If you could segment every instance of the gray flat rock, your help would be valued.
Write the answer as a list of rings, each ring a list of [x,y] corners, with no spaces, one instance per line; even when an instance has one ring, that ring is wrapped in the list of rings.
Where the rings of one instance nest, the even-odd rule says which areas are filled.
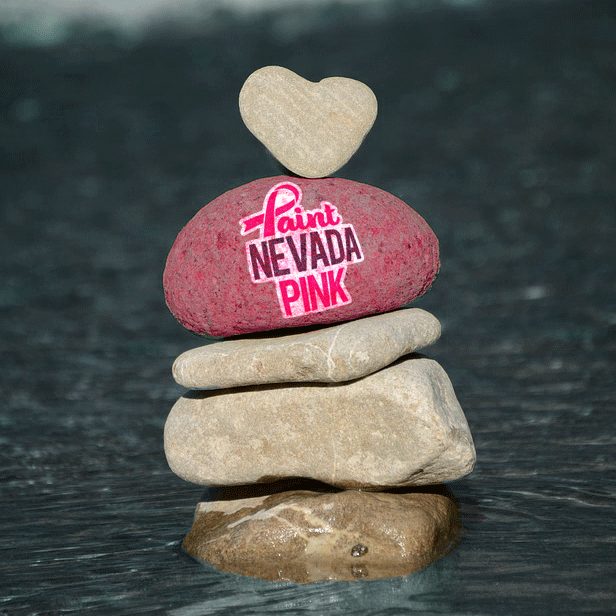
[[[400,357],[433,343],[439,338],[441,329],[439,321],[429,313],[419,308],[409,308],[359,319],[305,333],[265,338],[250,338],[217,342],[187,351],[177,358],[173,366],[173,376],[180,385],[196,389],[212,389],[261,384],[305,382],[342,382],[365,376],[390,364]]]
[[[351,490],[335,493],[321,493],[305,491],[291,491],[269,496],[199,503],[192,529],[183,542],[183,547],[186,552],[225,571],[273,581],[290,581],[303,584],[323,580],[351,580],[407,576],[431,563],[455,547],[459,533],[456,503],[442,486],[440,491],[403,493],[380,493]]]
[[[303,477],[315,479],[337,487],[376,489],[383,487],[422,485],[454,480],[471,472],[475,459],[473,441],[464,415],[446,373],[436,361],[411,355],[382,370],[360,379],[340,384],[315,384],[259,386],[208,392],[190,392],[178,400],[168,416],[164,433],[165,452],[171,470],[187,481],[207,485],[234,485],[275,480],[284,477]]]

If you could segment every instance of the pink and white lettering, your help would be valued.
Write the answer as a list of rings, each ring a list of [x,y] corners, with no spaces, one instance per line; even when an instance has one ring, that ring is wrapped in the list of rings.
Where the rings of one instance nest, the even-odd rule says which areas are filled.
[[[302,203],[302,191],[296,184],[287,181],[274,185],[265,196],[262,210],[240,220],[241,236],[259,230],[259,237],[246,242],[245,246],[248,268],[253,283],[275,283],[280,307],[284,319],[335,308],[352,302],[351,296],[344,283],[347,267],[363,261],[363,252],[352,224],[343,224],[342,218],[335,205],[323,200],[316,209],[304,210]]]

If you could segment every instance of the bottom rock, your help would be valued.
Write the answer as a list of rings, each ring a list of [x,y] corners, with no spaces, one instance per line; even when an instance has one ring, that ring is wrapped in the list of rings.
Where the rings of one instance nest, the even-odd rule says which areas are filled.
[[[458,507],[452,494],[442,485],[423,488],[381,492],[365,492],[354,490],[331,492],[292,490],[266,494],[238,497],[238,488],[217,490],[216,500],[201,501],[198,506],[192,529],[183,542],[183,549],[193,557],[208,562],[223,571],[274,581],[290,581],[302,584],[326,580],[354,580],[406,576],[428,565],[454,548],[459,539]],[[254,490],[263,489],[258,486],[250,486]]]

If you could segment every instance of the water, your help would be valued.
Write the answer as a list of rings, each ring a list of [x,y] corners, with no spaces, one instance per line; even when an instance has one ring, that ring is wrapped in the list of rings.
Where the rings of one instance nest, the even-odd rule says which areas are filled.
[[[222,24],[217,35],[182,38],[175,33],[129,44],[108,33],[77,32],[71,42],[56,48],[22,49],[0,44],[1,98],[0,200],[2,207],[0,425],[0,615],[115,614],[355,614],[359,615],[448,614],[455,616],[613,614],[616,603],[615,360],[616,356],[614,150],[616,88],[608,76],[616,16],[612,3],[555,3],[549,7],[478,13],[469,18],[447,11],[420,15],[400,9],[393,19],[349,21],[343,13],[328,12],[311,33],[292,40],[276,38],[263,23]],[[282,63],[314,80],[331,73],[359,78],[373,86],[382,107],[375,128],[342,175],[387,189],[413,205],[433,227],[441,243],[442,269],[432,289],[415,304],[434,313],[443,322],[443,338],[424,353],[440,362],[450,375],[476,441],[478,463],[472,475],[448,485],[459,501],[465,531],[455,551],[410,577],[348,583],[277,584],[221,572],[188,558],[179,548],[203,489],[183,482],[168,470],[162,448],[162,428],[168,411],[182,392],[169,373],[174,357],[201,342],[177,325],[165,307],[160,283],[165,258],[176,234],[202,204],[240,183],[279,172],[243,127],[235,103],[246,74],[267,63]]]

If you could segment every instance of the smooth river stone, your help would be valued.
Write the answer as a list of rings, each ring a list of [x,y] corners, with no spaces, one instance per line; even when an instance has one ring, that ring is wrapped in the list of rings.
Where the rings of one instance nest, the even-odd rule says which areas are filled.
[[[212,389],[251,385],[291,382],[340,382],[359,378],[387,366],[400,357],[435,342],[440,336],[440,323],[433,315],[421,309],[409,308],[335,325],[304,333],[264,338],[251,338],[223,341],[190,350],[179,356],[173,364],[173,375],[178,384],[194,389]]]
[[[199,503],[191,532],[184,538],[183,547],[187,553],[224,571],[274,581],[289,581],[302,584],[327,580],[355,580],[406,576],[428,565],[454,548],[459,539],[458,507],[453,496],[444,486],[434,486],[431,490],[397,493],[348,490],[336,493],[322,493],[297,490],[266,496]]]
[[[256,71],[249,76],[242,88],[239,97],[240,114],[247,127],[283,166],[297,175],[309,178],[325,177],[340,169],[354,154],[373,125],[377,115],[377,100],[371,89],[363,83],[349,78],[329,77],[315,84],[280,66],[267,66]]]
[[[437,362],[418,356],[410,356],[361,379],[339,384],[264,385],[213,391],[191,391],[178,400],[170,412],[164,428],[164,448],[171,471],[187,481],[210,486],[231,485],[270,481],[285,477],[304,477],[318,480],[337,487],[373,489],[431,484],[455,480],[469,473],[475,463],[475,451],[469,427],[446,373]]]
[[[401,200],[382,190],[345,179],[308,179],[280,176],[255,181],[225,193],[200,210],[179,234],[168,256],[163,281],[167,305],[182,325],[200,334],[223,337],[270,330],[347,321],[400,308],[426,291],[437,273],[439,265],[437,238],[422,217]]]

